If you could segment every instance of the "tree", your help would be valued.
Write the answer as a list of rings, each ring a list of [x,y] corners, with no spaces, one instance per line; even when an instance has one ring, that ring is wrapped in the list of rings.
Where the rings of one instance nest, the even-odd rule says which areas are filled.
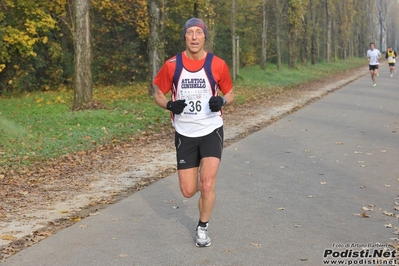
[[[92,56],[90,18],[89,14],[90,8],[90,0],[75,0],[75,29],[74,36],[75,58],[75,85],[74,96],[73,111],[92,101],[92,95],[93,91],[91,66]]]
[[[0,2],[0,94],[6,90],[10,91],[18,89],[22,91],[32,91],[42,87],[44,82],[35,78],[36,73],[32,71],[32,69],[36,71],[37,67],[42,63],[41,53],[53,44],[50,32],[56,28],[56,20],[50,15],[51,5],[56,5],[56,2],[52,3],[42,3],[38,1],[26,0],[8,0]],[[41,78],[45,77],[48,73],[40,73]],[[36,49],[39,47],[43,49]]]
[[[330,0],[324,0],[325,8],[325,18],[326,25],[325,23],[326,33],[326,58],[328,63],[332,62],[331,61],[331,40],[332,28],[332,24],[331,9]]]
[[[280,5],[279,0],[275,0],[275,35],[276,51],[277,65],[277,69],[280,71],[282,68],[281,56],[280,41],[280,31],[282,7]]]
[[[267,57],[267,49],[266,51],[267,43],[267,26],[266,7],[266,0],[264,0],[262,6],[262,43],[261,58],[260,67],[261,69],[265,69],[265,65]]]
[[[164,59],[163,53],[164,54],[162,38],[163,30],[164,14],[166,13],[163,12],[164,8],[162,5],[162,1],[152,0],[148,0],[148,8],[150,31],[148,48],[149,58],[149,74],[150,78],[149,87],[149,95],[154,95],[155,89],[152,82],[159,70],[161,66],[162,62],[160,61]]]
[[[236,15],[236,6],[235,8],[236,1],[234,0],[232,0],[231,17],[231,28],[232,46],[232,63],[233,67],[232,68],[233,76],[233,80],[237,79],[236,78],[237,72],[237,61],[236,54],[237,56],[236,47],[236,23],[235,19]]]
[[[308,0],[289,0],[288,7],[288,15],[289,35],[288,33],[289,39],[289,68],[296,68],[298,50],[297,47],[297,40],[301,34],[303,29],[302,28],[302,24],[304,13],[308,4]]]

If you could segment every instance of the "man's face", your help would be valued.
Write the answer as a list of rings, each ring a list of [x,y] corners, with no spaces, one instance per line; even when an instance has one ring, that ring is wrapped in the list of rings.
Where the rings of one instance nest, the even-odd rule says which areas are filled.
[[[388,50],[390,52],[393,50],[391,49],[393,48],[389,47]]]
[[[194,26],[187,29],[185,36],[185,40],[187,49],[192,53],[196,53],[202,50],[204,46],[205,40],[205,35],[203,30],[199,27]]]
[[[370,44],[370,49],[373,50],[374,50],[375,46],[374,44]]]

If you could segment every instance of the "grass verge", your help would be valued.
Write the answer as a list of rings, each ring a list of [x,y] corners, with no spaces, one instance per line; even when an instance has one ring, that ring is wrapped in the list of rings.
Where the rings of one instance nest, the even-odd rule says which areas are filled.
[[[158,132],[171,126],[169,112],[158,107],[147,93],[147,85],[143,83],[136,83],[129,86],[105,86],[95,88],[93,98],[97,102],[101,102],[107,109],[101,108],[72,112],[73,91],[62,89],[55,91],[47,91],[4,96],[0,97],[0,173],[18,169],[64,155],[92,149],[98,146],[109,143],[119,143],[129,141],[146,132]],[[266,69],[262,70],[257,66],[241,69],[238,77],[234,85],[236,100],[234,104],[238,105],[243,104],[255,99],[270,97],[301,84],[326,78],[346,71],[364,65],[365,58],[352,58],[345,61],[339,61],[332,63],[321,63],[309,66],[299,66],[295,69],[289,69],[285,64],[280,72],[275,65],[267,65]]]

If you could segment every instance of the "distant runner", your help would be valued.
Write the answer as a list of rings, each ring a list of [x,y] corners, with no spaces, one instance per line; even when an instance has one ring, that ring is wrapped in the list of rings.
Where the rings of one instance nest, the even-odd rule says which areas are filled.
[[[388,59],[388,62],[390,70],[390,77],[393,77],[393,73],[396,72],[395,69],[395,59],[397,55],[396,51],[393,50],[391,46],[388,49],[388,50],[385,57],[386,58]]]
[[[378,76],[378,73],[379,61],[381,58],[381,54],[379,50],[377,49],[375,49],[375,45],[372,41],[372,43],[370,43],[370,48],[367,52],[367,56],[369,64],[369,69],[372,81],[373,81],[373,85],[375,88],[376,84],[376,76]]]

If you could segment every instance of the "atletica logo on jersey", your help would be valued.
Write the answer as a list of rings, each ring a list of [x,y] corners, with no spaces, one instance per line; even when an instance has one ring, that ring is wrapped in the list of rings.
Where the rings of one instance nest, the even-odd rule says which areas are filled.
[[[181,87],[182,89],[195,88],[206,88],[206,83],[205,79],[201,78],[193,78],[189,79],[182,79],[181,82]]]

